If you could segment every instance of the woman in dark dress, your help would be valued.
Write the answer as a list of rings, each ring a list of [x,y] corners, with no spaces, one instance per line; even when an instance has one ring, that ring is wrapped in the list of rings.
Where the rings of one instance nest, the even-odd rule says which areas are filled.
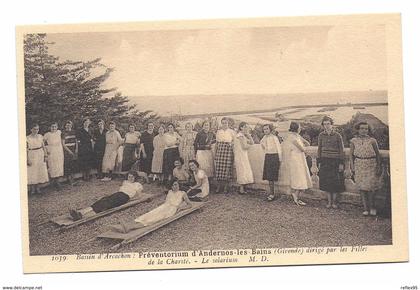
[[[344,179],[343,175],[344,167],[344,147],[341,135],[333,130],[333,120],[329,117],[325,116],[322,120],[321,124],[324,129],[325,130],[318,135],[318,162],[320,163],[319,176],[320,182],[319,180],[320,189],[327,192],[328,201],[327,208],[336,208],[338,207],[336,202],[337,194],[344,191]]]
[[[149,175],[151,175],[151,171],[153,155],[154,148],[153,145],[153,140],[155,136],[154,127],[154,123],[150,122],[147,125],[147,129],[142,135],[140,139],[140,171],[147,173]]]
[[[64,152],[64,174],[67,178],[70,185],[73,185],[73,174],[78,171],[77,165],[78,145],[76,137],[76,132],[72,129],[73,125],[72,121],[66,121],[65,128],[61,135]]]
[[[105,129],[105,122],[101,119],[100,119],[97,124],[98,124],[98,128],[94,133],[94,150],[95,162],[95,166],[97,170],[97,176],[98,180],[103,178],[102,169],[102,163],[105,150],[106,142],[105,136],[106,136],[107,129]]]
[[[82,172],[83,180],[88,181],[90,178],[90,171],[93,166],[94,162],[93,143],[93,135],[89,127],[92,121],[88,118],[83,119],[83,127],[78,131],[76,136],[79,143],[78,154],[79,152],[79,165]]]

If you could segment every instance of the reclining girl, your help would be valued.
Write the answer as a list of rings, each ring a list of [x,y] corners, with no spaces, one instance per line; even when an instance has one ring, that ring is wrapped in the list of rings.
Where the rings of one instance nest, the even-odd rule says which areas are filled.
[[[70,214],[73,220],[76,221],[88,217],[93,216],[98,213],[105,211],[112,208],[115,208],[127,203],[134,198],[139,197],[142,192],[143,188],[142,184],[135,181],[138,176],[137,171],[129,171],[127,175],[127,180],[123,181],[123,182],[118,191],[110,195],[105,196],[94,203],[89,207],[77,210],[73,209],[70,210]]]
[[[110,227],[114,230],[118,232],[124,233],[128,233],[129,231],[151,225],[175,215],[178,212],[185,209],[189,208],[193,205],[185,192],[179,189],[179,183],[175,178],[171,185],[171,190],[169,190],[165,201],[163,204],[147,213],[144,214],[137,218],[132,222],[122,223],[118,225],[111,225]]]

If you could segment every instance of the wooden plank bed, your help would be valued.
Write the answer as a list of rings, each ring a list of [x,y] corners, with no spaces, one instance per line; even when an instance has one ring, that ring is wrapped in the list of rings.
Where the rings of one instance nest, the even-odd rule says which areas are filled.
[[[155,224],[147,226],[137,229],[131,231],[127,233],[121,233],[114,230],[109,230],[97,236],[96,238],[105,238],[119,241],[120,242],[110,249],[117,249],[122,246],[129,243],[133,242],[142,237],[170,223],[177,220],[182,217],[200,209],[205,205],[205,202],[191,202],[193,207],[180,211],[173,216],[169,218],[163,220]]]
[[[88,217],[83,218],[80,220],[74,221],[71,217],[69,213],[58,216],[51,219],[49,221],[59,226],[61,230],[69,229],[85,223],[99,218],[121,210],[131,207],[143,202],[149,201],[155,197],[160,196],[160,195],[144,194],[139,197],[131,200],[125,204],[118,207],[107,210]]]

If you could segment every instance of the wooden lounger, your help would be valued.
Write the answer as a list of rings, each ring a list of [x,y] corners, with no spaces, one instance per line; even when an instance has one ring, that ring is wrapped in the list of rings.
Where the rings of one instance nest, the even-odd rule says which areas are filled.
[[[204,206],[205,202],[191,202],[193,207],[180,211],[171,217],[161,221],[155,224],[147,226],[131,231],[127,233],[121,233],[114,230],[110,230],[99,235],[95,238],[105,238],[112,239],[121,241],[110,249],[117,249],[123,245],[130,243],[164,226],[165,225],[170,223],[201,208]]]
[[[53,218],[49,221],[60,226],[60,230],[69,229],[92,220],[98,219],[99,218],[110,214],[133,206],[151,199],[160,195],[144,194],[137,198],[131,200],[125,204],[115,208],[110,209],[82,219],[80,220],[74,221],[71,217],[69,213]]]

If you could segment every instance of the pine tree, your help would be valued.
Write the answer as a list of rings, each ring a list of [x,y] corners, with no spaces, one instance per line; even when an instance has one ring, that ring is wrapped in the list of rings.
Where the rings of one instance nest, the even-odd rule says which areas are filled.
[[[60,62],[59,58],[49,53],[49,46],[54,44],[46,41],[46,34],[27,34],[24,40],[25,90],[25,97],[26,119],[28,123],[37,122],[41,127],[41,131],[45,132],[53,121],[57,121],[61,127],[67,119],[79,124],[84,117],[96,119],[112,120],[126,123],[131,122],[143,128],[146,121],[157,119],[157,115],[150,111],[141,112],[136,109],[136,105],[129,104],[129,99],[118,92],[116,88],[105,88],[104,83],[114,70],[102,64],[100,58],[89,61],[68,61]]]

